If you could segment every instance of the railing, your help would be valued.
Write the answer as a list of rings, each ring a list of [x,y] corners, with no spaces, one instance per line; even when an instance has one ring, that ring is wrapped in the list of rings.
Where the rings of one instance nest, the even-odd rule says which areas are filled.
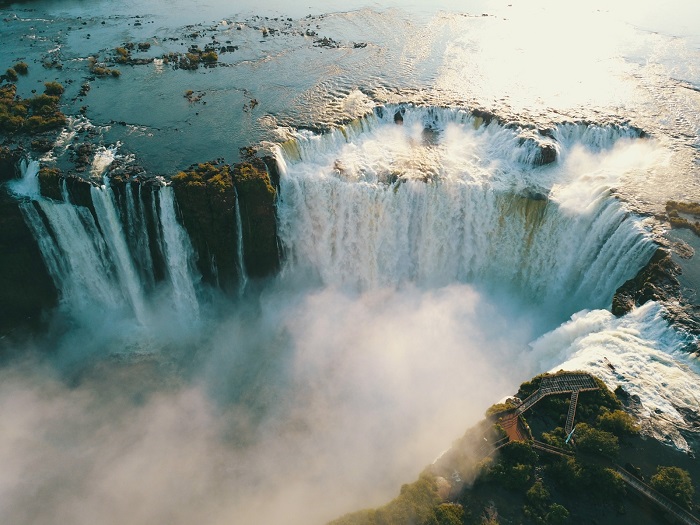
[[[668,512],[681,522],[688,525],[700,525],[700,521],[695,516],[652,488],[624,469],[620,466],[616,466],[616,470],[621,477],[626,483],[651,500]]]
[[[567,450],[545,443],[534,440],[531,442],[531,446],[535,449],[545,452],[554,454],[565,457],[574,457],[574,452]]]
[[[565,433],[567,436],[572,432],[576,409],[580,390],[575,390],[577,391],[572,392],[567,418],[565,426]]]

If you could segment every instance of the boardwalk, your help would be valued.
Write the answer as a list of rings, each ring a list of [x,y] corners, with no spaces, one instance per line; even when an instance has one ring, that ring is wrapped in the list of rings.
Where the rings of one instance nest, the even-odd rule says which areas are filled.
[[[528,441],[535,450],[564,457],[572,457],[576,454],[571,450],[564,449],[535,440],[529,434],[522,424],[520,416],[544,397],[556,394],[572,394],[566,420],[565,431],[567,435],[572,431],[580,392],[598,390],[599,386],[590,375],[581,373],[572,373],[542,378],[540,388],[536,391],[517,407],[515,411],[503,416],[500,423],[506,432],[507,436],[496,443],[495,451],[512,441]],[[700,521],[692,514],[664,496],[619,466],[614,465],[616,471],[627,485],[655,504],[678,523],[685,525],[700,525]]]
[[[530,396],[516,409],[516,413],[520,415],[533,406],[540,400],[549,395],[589,391],[598,390],[599,386],[590,375],[581,373],[571,373],[569,374],[563,374],[543,378],[540,384],[540,388]],[[574,415],[576,405],[574,403]],[[573,414],[572,416],[572,426],[573,424]],[[578,400],[578,394],[575,399]]]
[[[577,390],[572,392],[571,397],[564,433],[568,436],[572,432],[575,415],[580,391]]]
[[[640,480],[620,466],[616,466],[616,470],[627,485],[633,488],[673,517],[679,523],[690,525],[700,525],[700,521],[689,512],[667,498]]]

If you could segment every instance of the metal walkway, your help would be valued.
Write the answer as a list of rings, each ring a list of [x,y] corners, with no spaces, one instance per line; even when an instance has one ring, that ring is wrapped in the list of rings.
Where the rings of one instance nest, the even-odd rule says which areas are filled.
[[[688,525],[700,525],[700,521],[692,514],[652,488],[624,469],[620,466],[616,466],[616,470],[627,485],[633,488],[647,498],[652,501],[675,518],[680,523]]]
[[[599,386],[589,374],[577,373],[563,374],[543,378],[539,389],[530,396],[516,409],[516,413],[520,415],[530,408],[540,400],[548,395],[598,390]],[[576,400],[579,400],[577,395]]]
[[[579,394],[580,390],[576,390],[572,392],[571,397],[564,433],[568,436],[572,432]]]

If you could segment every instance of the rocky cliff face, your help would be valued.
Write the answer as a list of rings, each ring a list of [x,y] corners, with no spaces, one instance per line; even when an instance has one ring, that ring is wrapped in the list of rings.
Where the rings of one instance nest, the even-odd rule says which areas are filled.
[[[57,292],[45,266],[41,254],[32,234],[26,225],[17,200],[8,194],[3,186],[0,190],[0,263],[0,336],[6,335],[19,327],[28,326],[38,326],[43,311],[56,305],[57,299]],[[16,176],[14,163],[0,163],[0,180],[8,180]]]
[[[278,182],[275,173],[271,178],[268,172],[268,166],[259,158],[252,161],[236,165],[234,169],[234,180],[240,201],[245,264],[248,274],[252,277],[265,277],[277,271],[280,263],[277,235],[276,208],[277,191],[275,187]]]
[[[198,267],[205,281],[219,286],[227,292],[238,290],[244,271],[251,277],[265,277],[275,272],[280,267],[277,245],[275,205],[276,193],[263,160],[255,159],[233,166],[217,162],[212,162],[194,165],[173,177],[172,182],[184,225],[198,256]],[[239,259],[239,226],[242,231],[244,260],[242,269]],[[242,224],[237,223],[239,216]]]
[[[697,318],[697,313],[693,311],[693,305],[688,304],[682,299],[681,286],[677,276],[681,274],[681,267],[673,261],[670,252],[663,248],[658,248],[654,255],[646,266],[639,271],[637,275],[618,288],[613,298],[611,312],[617,316],[622,316],[636,307],[644,304],[649,301],[655,301],[664,303],[669,319],[693,333],[700,334],[700,324]]]

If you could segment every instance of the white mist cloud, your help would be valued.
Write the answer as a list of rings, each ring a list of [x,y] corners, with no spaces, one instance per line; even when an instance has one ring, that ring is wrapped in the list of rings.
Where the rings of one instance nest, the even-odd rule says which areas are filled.
[[[515,319],[464,284],[429,291],[382,289],[356,295],[329,289],[267,292],[258,305],[241,305],[224,320],[213,323],[199,337],[206,342],[185,359],[170,343],[146,359],[92,358],[92,365],[61,380],[55,372],[60,355],[49,365],[40,362],[5,367],[0,373],[0,521],[5,523],[72,524],[232,523],[309,525],[326,521],[348,511],[385,502],[484,414],[484,410],[534,370],[525,348],[533,333],[530,319]],[[107,348],[116,346],[111,332],[105,340]],[[73,353],[67,357],[74,368],[80,368]],[[100,345],[92,330],[92,350]]]

